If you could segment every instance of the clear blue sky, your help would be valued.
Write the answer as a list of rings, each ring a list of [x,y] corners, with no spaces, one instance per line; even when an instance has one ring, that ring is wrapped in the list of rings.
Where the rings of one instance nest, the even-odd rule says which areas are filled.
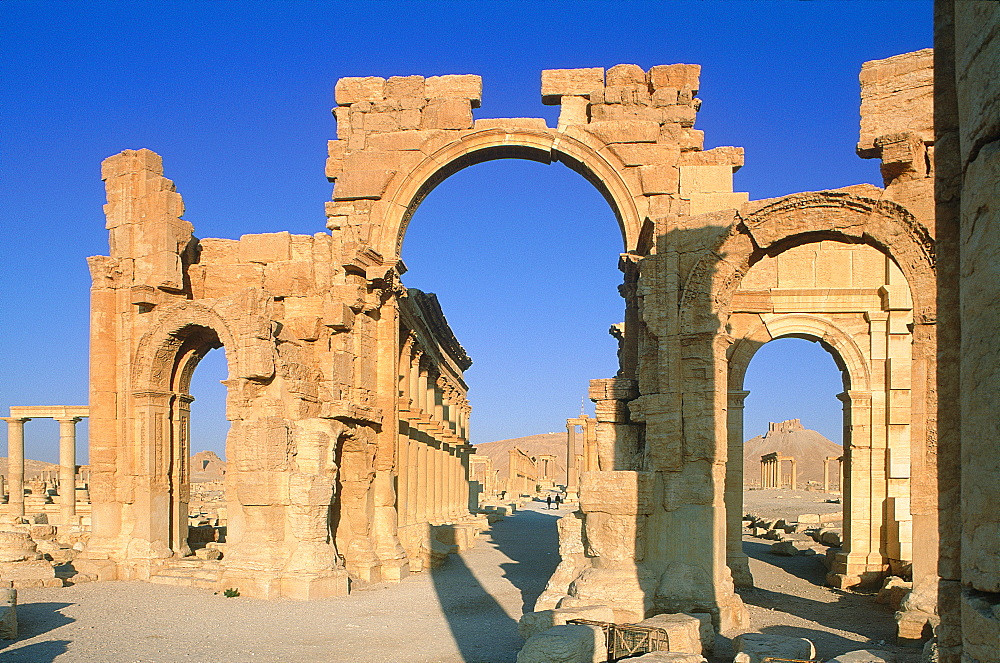
[[[100,160],[123,149],[147,147],[163,155],[167,176],[176,181],[199,238],[284,230],[310,234],[324,229],[324,207],[332,189],[323,176],[326,141],[335,137],[332,87],[340,76],[471,73],[484,76],[483,104],[476,117],[555,117],[559,109],[540,105],[539,72],[546,68],[700,63],[702,107],[696,127],[706,131],[706,146],[745,146],[747,164],[735,177],[736,189],[760,198],[862,182],[880,183],[876,162],[857,159],[858,75],[862,62],[932,45],[930,1],[823,2],[213,2],[32,2],[0,1],[0,227],[3,257],[0,321],[0,413],[11,405],[87,403],[88,274],[85,257],[107,253]],[[582,178],[560,165],[507,161],[479,165],[457,174],[434,191],[416,213],[404,244],[407,285],[435,292],[475,364],[470,373],[474,442],[558,430],[577,412],[589,378],[614,374],[615,346],[605,329],[622,318],[616,261],[622,245],[609,207]],[[817,360],[770,350],[753,361],[748,378],[747,438],[762,431],[767,421],[794,416],[839,442],[840,404],[826,397],[789,409],[793,394],[839,377],[816,344]],[[213,351],[195,374],[195,446],[222,450],[221,362]],[[55,460],[57,427],[41,420],[27,427],[28,457]],[[805,384],[767,396],[752,377],[805,369]]]

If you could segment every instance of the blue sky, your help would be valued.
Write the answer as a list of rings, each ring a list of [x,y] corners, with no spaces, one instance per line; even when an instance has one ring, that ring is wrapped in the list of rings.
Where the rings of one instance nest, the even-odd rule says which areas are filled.
[[[123,149],[147,147],[163,155],[167,176],[176,182],[199,238],[284,230],[308,234],[324,230],[324,207],[332,188],[322,175],[326,141],[335,137],[332,87],[340,76],[471,73],[484,76],[483,102],[475,117],[544,117],[553,125],[559,109],[539,102],[539,74],[545,68],[701,63],[701,109],[696,127],[706,132],[706,146],[743,145],[747,164],[735,177],[735,187],[756,199],[863,182],[880,183],[877,163],[854,156],[858,130],[858,72],[863,62],[932,45],[930,1],[812,2],[234,2],[52,3],[4,0],[0,5],[0,229],[4,260],[0,322],[0,413],[12,405],[86,403],[89,276],[84,258],[107,253],[100,160]],[[605,330],[622,318],[616,264],[621,239],[609,207],[589,184],[563,166],[507,161],[476,165],[452,177],[431,193],[414,217],[404,244],[405,284],[438,293],[446,314],[475,362],[470,372],[474,442],[562,429],[564,418],[577,414],[589,378],[613,375],[616,346]],[[800,354],[789,345],[756,357],[748,376],[747,438],[763,430],[768,419],[796,417],[839,442],[840,404],[826,396],[793,407],[794,396],[839,380],[832,362],[816,344],[801,346],[819,355]],[[217,350],[195,372],[195,447],[220,449],[225,432],[218,381],[226,376]],[[26,427],[28,457],[55,460],[57,427],[41,420]],[[791,374],[805,371],[798,386],[768,395],[751,381],[754,375]]]

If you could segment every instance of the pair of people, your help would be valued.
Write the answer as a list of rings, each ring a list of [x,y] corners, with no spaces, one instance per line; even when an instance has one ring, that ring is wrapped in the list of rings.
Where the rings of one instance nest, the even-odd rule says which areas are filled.
[[[552,509],[553,498],[550,492],[546,499],[548,509]],[[560,495],[556,493],[555,499],[556,509],[559,509],[562,500]]]

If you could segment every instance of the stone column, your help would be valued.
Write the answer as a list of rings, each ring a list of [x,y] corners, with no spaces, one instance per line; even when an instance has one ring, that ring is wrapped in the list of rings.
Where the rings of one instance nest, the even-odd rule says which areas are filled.
[[[415,522],[428,522],[428,446],[421,441],[414,441],[416,454],[415,457],[416,462],[414,470],[416,474],[416,499]]]
[[[414,396],[418,408],[423,412],[424,416],[429,418],[429,414],[427,405],[428,383],[428,376],[427,371],[420,366],[419,356],[416,360],[418,365],[417,389]]]
[[[753,578],[749,567],[748,556],[743,552],[742,543],[743,489],[743,460],[744,454],[743,433],[744,423],[743,418],[745,398],[749,395],[749,391],[736,390],[728,392],[727,424],[728,436],[728,454],[724,500],[726,509],[727,537],[727,564],[732,574],[735,586],[739,588],[753,587]]]
[[[444,391],[441,383],[437,379],[433,384],[431,393],[433,410],[434,416],[444,429],[447,429],[447,422],[444,413]]]
[[[75,425],[81,418],[70,418],[66,419],[57,419],[60,426],[60,467],[59,471],[60,495],[60,514],[62,524],[70,524],[76,514],[76,477],[76,436]]]
[[[19,418],[7,417],[3,419],[8,423],[8,469],[9,497],[7,513],[14,516],[24,516],[24,444],[23,431],[24,423],[31,420],[27,418]]]
[[[411,410],[419,409],[419,400],[420,386],[419,382],[420,374],[420,357],[422,353],[419,351],[414,351],[409,358],[410,362],[410,367],[408,373],[408,391],[407,396],[409,400]]]
[[[575,424],[567,423],[567,483],[566,485],[567,497],[574,496],[578,489],[578,471],[576,465],[576,455],[575,451],[576,447],[576,433]]]
[[[791,489],[795,490],[797,486],[797,471],[796,462],[795,458],[790,458],[791,470]]]

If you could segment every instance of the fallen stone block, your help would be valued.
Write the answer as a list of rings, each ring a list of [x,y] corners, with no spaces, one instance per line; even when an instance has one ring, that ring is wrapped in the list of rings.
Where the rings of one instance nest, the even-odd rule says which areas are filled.
[[[522,638],[527,641],[536,634],[541,633],[555,626],[564,624],[573,619],[584,619],[593,621],[614,622],[614,613],[610,607],[603,605],[593,605],[545,610],[523,614],[518,623],[518,631]]]
[[[770,553],[785,556],[796,556],[802,551],[791,541],[780,541],[771,545]]]
[[[698,619],[700,623],[699,632],[701,640],[703,654],[710,654],[714,651],[716,634],[711,614],[707,613],[685,613],[690,616]]]
[[[900,609],[900,606],[907,594],[912,588],[912,582],[907,582],[896,576],[889,576],[884,582],[875,599],[876,603],[887,604],[891,606],[894,611]]]
[[[765,658],[771,657],[802,660],[806,660],[814,658],[816,654],[814,644],[808,639],[756,633],[746,633],[736,637],[733,641],[733,648],[736,653],[733,663],[762,663]]]
[[[827,663],[896,663],[896,657],[893,653],[881,650],[870,649],[851,651],[828,660]]]
[[[838,547],[842,545],[842,535],[839,530],[827,529],[822,532],[819,543],[834,547]]]
[[[897,626],[897,645],[904,646],[922,646],[922,643],[933,636],[933,627],[939,623],[940,618],[936,615],[918,610],[907,610],[895,612],[895,619]]]
[[[559,625],[531,637],[517,655],[516,663],[602,663],[607,659],[606,642],[602,628],[586,625]]]
[[[698,618],[685,614],[660,614],[641,621],[638,625],[663,629],[667,634],[668,651],[673,652],[695,654],[702,654],[701,622]]]
[[[820,520],[819,514],[800,514],[797,518],[797,522],[801,524],[819,524]]]
[[[675,652],[652,652],[641,656],[627,659],[629,663],[705,663],[706,659],[702,655],[698,654]]]
[[[13,640],[17,638],[17,622],[16,609],[17,589],[0,589],[0,639]]]

